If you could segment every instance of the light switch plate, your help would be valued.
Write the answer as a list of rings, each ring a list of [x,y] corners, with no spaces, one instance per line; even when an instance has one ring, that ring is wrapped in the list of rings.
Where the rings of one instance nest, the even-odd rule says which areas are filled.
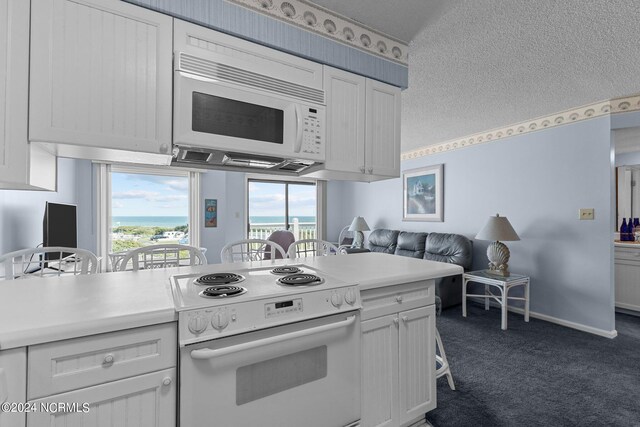
[[[581,208],[579,211],[579,219],[582,220],[593,220],[594,218],[594,209],[592,208]]]

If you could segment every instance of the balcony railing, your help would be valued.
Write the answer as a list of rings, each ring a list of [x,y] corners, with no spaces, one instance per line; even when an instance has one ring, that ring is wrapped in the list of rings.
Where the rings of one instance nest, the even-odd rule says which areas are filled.
[[[249,232],[249,238],[256,239],[267,239],[271,233],[277,230],[285,230],[285,223],[281,222],[282,223],[250,223]],[[296,240],[309,239],[316,239],[316,222],[299,222],[297,218],[294,218],[290,225],[291,226],[290,230],[294,235]]]

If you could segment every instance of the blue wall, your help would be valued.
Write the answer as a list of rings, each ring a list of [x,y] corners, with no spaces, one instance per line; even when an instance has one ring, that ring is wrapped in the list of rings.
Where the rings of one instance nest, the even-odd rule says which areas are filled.
[[[95,250],[90,236],[84,231],[91,214],[91,206],[82,201],[79,204],[78,189],[84,179],[78,177],[78,168],[91,168],[90,162],[67,159],[58,159],[58,192],[0,190],[0,254],[26,248],[34,247],[42,243],[42,228],[45,205],[46,201],[77,205],[78,226],[78,246],[90,250]]]
[[[511,251],[510,270],[531,275],[531,311],[608,332],[614,330],[613,267],[613,215],[612,164],[609,116],[513,137],[500,141],[403,162],[403,170],[444,163],[444,222],[402,222],[402,183],[400,179],[371,183],[345,183],[343,193],[343,222],[347,223],[355,214],[364,216],[371,228],[388,228],[416,231],[459,233],[473,238],[490,216],[499,213],[507,217],[522,240],[507,243]],[[486,268],[486,249],[489,242],[474,241],[474,269]],[[579,208],[595,208],[595,221],[578,221]]]

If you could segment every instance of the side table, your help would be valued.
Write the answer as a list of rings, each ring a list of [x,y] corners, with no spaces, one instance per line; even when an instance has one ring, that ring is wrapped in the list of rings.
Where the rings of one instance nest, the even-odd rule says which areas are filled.
[[[485,299],[485,310],[489,310],[490,297],[501,305],[502,313],[502,319],[501,326],[502,330],[507,330],[507,322],[508,300],[520,300],[525,302],[524,321],[529,322],[529,291],[530,279],[527,275],[513,274],[507,277],[489,274],[484,270],[463,273],[462,294],[462,303],[463,317],[467,317],[467,297],[477,297]],[[475,282],[484,284],[484,295],[467,294],[467,286],[468,282]],[[524,286],[524,297],[512,297],[508,296],[509,290],[516,286]],[[500,291],[499,295],[493,293],[490,287],[497,287]]]

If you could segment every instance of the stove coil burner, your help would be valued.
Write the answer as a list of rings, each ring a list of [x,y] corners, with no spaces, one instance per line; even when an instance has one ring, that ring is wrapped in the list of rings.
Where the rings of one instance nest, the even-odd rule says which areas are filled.
[[[280,267],[276,267],[270,271],[272,274],[281,275],[288,275],[297,273],[301,273],[302,271],[301,269],[295,266],[284,266]]]
[[[233,273],[215,273],[201,276],[194,281],[195,284],[205,286],[228,285],[228,284],[241,282],[245,280],[244,276]]]
[[[218,285],[208,287],[199,293],[200,295],[207,298],[224,298],[242,295],[248,290],[244,287],[229,285]]]
[[[310,286],[319,285],[324,283],[324,279],[318,276],[311,274],[292,274],[280,278],[276,281],[282,285],[293,286]]]

